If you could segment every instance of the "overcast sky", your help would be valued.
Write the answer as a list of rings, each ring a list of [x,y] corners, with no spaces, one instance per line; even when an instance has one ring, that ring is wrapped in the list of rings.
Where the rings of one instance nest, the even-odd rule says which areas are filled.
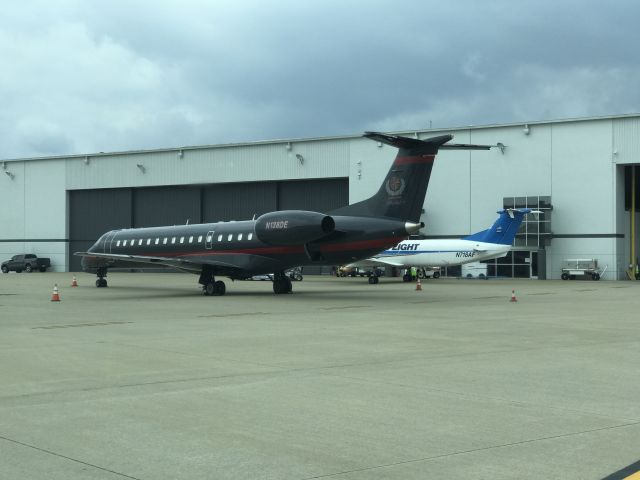
[[[535,0],[461,0],[273,1],[158,0],[25,0],[3,3],[0,18],[0,158],[85,153],[292,138],[358,134],[365,130],[406,130],[531,121],[640,112],[640,3],[636,0]]]

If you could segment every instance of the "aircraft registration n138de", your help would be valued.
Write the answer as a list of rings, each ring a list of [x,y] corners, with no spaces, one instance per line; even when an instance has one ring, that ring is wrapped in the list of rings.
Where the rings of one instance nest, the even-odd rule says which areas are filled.
[[[198,274],[205,295],[224,295],[227,286],[215,276],[225,276],[231,279],[245,279],[255,275],[273,273],[273,289],[276,294],[290,293],[292,289],[291,280],[283,273],[289,268],[302,265],[340,265],[364,259],[398,243],[421,228],[419,219],[435,157],[439,149],[456,149],[489,150],[490,146],[479,145],[445,144],[453,139],[453,135],[444,135],[422,140],[367,131],[364,137],[396,147],[399,151],[380,188],[373,196],[360,202],[325,213],[300,210],[286,210],[266,213],[254,220],[116,230],[109,231],[102,235],[88,251],[74,253],[83,257],[82,266],[85,271],[97,274],[96,287],[107,287],[106,275],[109,268],[156,265]]]

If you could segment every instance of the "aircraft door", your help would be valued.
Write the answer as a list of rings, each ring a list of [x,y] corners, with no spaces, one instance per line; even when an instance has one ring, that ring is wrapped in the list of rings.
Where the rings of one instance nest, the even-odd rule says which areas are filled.
[[[214,231],[209,231],[206,236],[205,243],[205,248],[208,249],[212,249],[213,238],[214,236]]]
[[[103,249],[104,253],[111,253],[111,245],[116,233],[115,231],[111,231],[113,232],[108,232],[105,236],[103,245]]]
[[[538,252],[536,251],[532,251],[531,254],[531,277],[529,277],[533,279],[537,279],[539,278],[538,273]]]

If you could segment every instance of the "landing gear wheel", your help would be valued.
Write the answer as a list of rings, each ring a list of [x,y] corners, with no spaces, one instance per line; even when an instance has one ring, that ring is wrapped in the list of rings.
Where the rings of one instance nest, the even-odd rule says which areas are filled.
[[[100,288],[104,288],[107,287],[107,281],[104,277],[108,276],[107,275],[107,268],[105,267],[101,267],[96,271],[98,278],[96,281],[96,287]]]
[[[292,292],[292,287],[291,280],[286,277],[280,277],[273,280],[273,289],[275,294],[284,294]]]
[[[203,294],[206,296],[211,296],[215,294],[215,285],[213,282],[209,282],[203,286]]]
[[[226,292],[226,284],[222,281],[214,281],[216,282],[211,281],[203,285],[203,294],[206,296],[223,296]]]
[[[223,296],[226,292],[226,286],[224,282],[222,281],[216,281],[214,285],[214,294],[218,296]]]

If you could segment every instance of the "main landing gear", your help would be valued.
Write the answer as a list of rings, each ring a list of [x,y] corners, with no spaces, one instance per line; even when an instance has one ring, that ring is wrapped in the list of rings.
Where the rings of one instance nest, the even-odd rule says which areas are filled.
[[[105,267],[101,267],[97,269],[97,274],[98,278],[96,281],[96,287],[100,288],[104,288],[108,286],[107,281],[105,277],[107,276],[107,268]]]
[[[273,281],[273,290],[275,294],[280,294],[291,293],[292,289],[292,285],[291,280],[284,272],[279,272],[274,274]]]
[[[226,291],[226,287],[224,281],[216,281],[212,271],[204,267],[200,276],[199,282],[202,286],[203,294],[207,296],[220,296],[224,295]]]

